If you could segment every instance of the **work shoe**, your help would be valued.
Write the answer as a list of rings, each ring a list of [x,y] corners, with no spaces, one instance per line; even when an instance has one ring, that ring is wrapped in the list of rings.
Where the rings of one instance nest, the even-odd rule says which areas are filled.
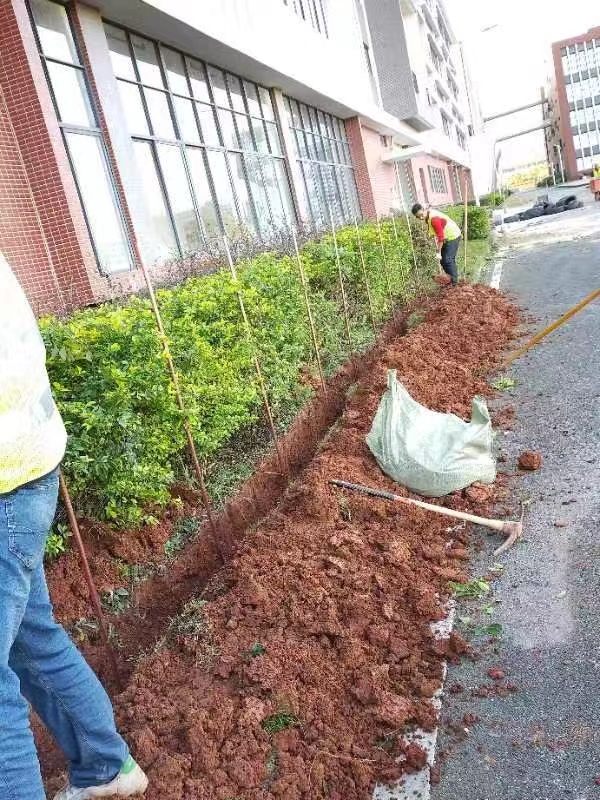
[[[145,793],[148,785],[148,780],[145,774],[133,758],[129,757],[118,774],[111,782],[102,785],[84,788],[79,788],[69,785],[55,795],[54,800],[89,800],[93,798],[114,797],[129,797]]]

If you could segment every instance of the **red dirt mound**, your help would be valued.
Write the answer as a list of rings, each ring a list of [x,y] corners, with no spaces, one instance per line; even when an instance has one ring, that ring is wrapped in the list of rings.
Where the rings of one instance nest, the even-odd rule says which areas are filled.
[[[443,618],[448,580],[465,580],[466,528],[419,510],[336,490],[328,482],[336,477],[397,491],[399,487],[381,473],[363,441],[386,384],[386,370],[393,367],[416,400],[434,409],[469,417],[473,395],[487,393],[486,377],[507,344],[518,318],[515,310],[496,290],[464,285],[440,298],[416,330],[387,344],[348,401],[341,419],[319,452],[268,517],[245,535],[206,603],[192,601],[169,627],[154,653],[137,665],[127,688],[116,702],[120,724],[151,780],[147,800],[319,800],[367,800],[376,781],[390,781],[425,764],[422,750],[398,737],[408,722],[431,728],[437,721],[431,698],[440,683],[443,661],[464,651],[464,642],[434,640],[429,623]],[[473,492],[448,497],[448,504],[484,514],[491,497]],[[194,572],[193,549],[184,556],[190,580]]]

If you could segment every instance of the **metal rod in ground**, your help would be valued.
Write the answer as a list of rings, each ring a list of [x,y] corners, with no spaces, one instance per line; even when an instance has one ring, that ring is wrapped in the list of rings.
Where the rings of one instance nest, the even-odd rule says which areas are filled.
[[[351,483],[343,480],[329,480],[332,485],[359,492],[367,495],[389,500],[403,504],[417,507],[441,515],[481,525],[505,533],[509,535],[507,542],[497,549],[494,553],[502,552],[522,535],[523,525],[522,521],[512,521],[486,518],[401,496],[382,490],[375,489],[363,485]]]
[[[322,389],[326,393],[326,387],[318,343],[315,325],[310,302],[308,283],[305,270],[299,250],[296,233],[292,226],[291,231],[294,248],[299,270],[304,297],[305,305],[311,334],[313,350],[317,365]]]
[[[411,244],[415,274],[415,284],[418,285],[418,265],[410,217],[408,211],[405,201],[400,178],[398,162],[395,162],[397,188],[406,220]]]
[[[356,232],[359,254],[368,303],[370,317],[373,331],[376,335],[377,332],[377,325],[373,303],[368,277],[362,242],[362,238],[359,225],[356,217],[354,217],[354,223]]]
[[[281,448],[278,435],[275,426],[262,369],[259,360],[250,322],[247,314],[241,290],[237,287],[236,292],[244,327],[246,337],[251,350],[253,362],[263,402],[264,409],[276,452],[280,470],[283,475],[287,474],[288,470]],[[224,235],[222,239],[224,247],[227,261],[234,281],[238,280],[237,271],[231,253],[227,237]]]
[[[383,269],[386,282],[387,291],[391,306],[392,313],[394,313],[394,300],[389,273],[389,266],[383,238],[379,216],[376,217],[377,224],[378,236],[383,259]]]
[[[181,390],[177,371],[171,353],[168,339],[166,335],[161,315],[156,298],[154,287],[146,267],[142,262],[142,271],[149,295],[152,308],[168,370],[175,393],[177,405],[182,415],[183,425],[189,452],[200,489],[202,502],[210,525],[214,545],[220,557],[224,562],[224,555],[218,535],[210,498],[205,484],[204,473],[199,460],[187,414],[185,404]]]
[[[352,342],[350,326],[348,306],[343,277],[343,273],[340,256],[335,225],[332,210],[330,205],[329,210],[331,229],[333,238],[335,255],[338,272],[339,284],[342,300],[346,337],[349,346],[352,350]]]
[[[464,171],[463,191],[464,199],[464,222],[463,237],[464,259],[464,271],[466,277],[467,272],[468,230],[468,193],[467,174],[465,169]]]
[[[548,335],[567,321],[594,300],[600,297],[600,288],[593,291],[554,322],[535,335],[527,342],[512,353],[502,362],[502,367],[507,367],[514,361],[536,345]]]
[[[65,507],[71,531],[73,535],[80,558],[92,606],[98,622],[101,638],[105,646],[119,691],[122,687],[115,653],[110,641],[109,635],[101,605],[100,599],[90,568],[89,563],[72,503],[69,491],[61,470],[59,476],[60,494]]]

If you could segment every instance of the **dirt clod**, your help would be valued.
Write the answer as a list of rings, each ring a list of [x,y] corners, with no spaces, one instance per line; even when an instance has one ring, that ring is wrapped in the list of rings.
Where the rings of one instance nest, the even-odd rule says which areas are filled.
[[[540,453],[535,451],[524,451],[520,456],[518,462],[519,469],[533,471],[539,469],[542,464],[542,457]]]
[[[505,679],[505,671],[498,667],[493,667],[487,670],[487,674],[491,679],[496,681]]]

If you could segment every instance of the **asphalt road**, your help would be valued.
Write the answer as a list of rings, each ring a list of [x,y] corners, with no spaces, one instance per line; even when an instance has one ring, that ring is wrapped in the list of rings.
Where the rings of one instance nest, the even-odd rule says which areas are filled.
[[[518,417],[513,431],[498,436],[497,450],[507,460],[499,467],[513,473],[519,453],[530,448],[543,453],[543,468],[516,479],[511,504],[521,495],[530,503],[526,515],[524,540],[499,559],[504,567],[486,599],[460,602],[458,614],[474,643],[485,646],[481,660],[450,667],[446,687],[459,682],[465,690],[457,694],[445,693],[442,716],[446,724],[441,733],[441,782],[432,788],[431,800],[600,800],[600,728],[600,301],[594,303],[511,367],[508,373],[518,384],[503,394],[503,403],[514,403]],[[500,286],[536,319],[531,328],[539,330],[600,285],[600,204],[589,204],[564,225],[578,230],[559,241],[560,216],[550,219],[546,244],[542,227],[536,226],[534,236],[524,230],[512,235],[512,251],[505,252]],[[518,690],[501,697],[472,697],[471,689],[492,682],[486,672],[491,666],[501,667]],[[474,559],[474,575],[484,575],[495,560],[491,554],[499,539],[480,530],[476,535],[480,549]],[[504,631],[498,646],[472,627],[500,623]],[[465,713],[477,714],[479,721],[463,723]]]

